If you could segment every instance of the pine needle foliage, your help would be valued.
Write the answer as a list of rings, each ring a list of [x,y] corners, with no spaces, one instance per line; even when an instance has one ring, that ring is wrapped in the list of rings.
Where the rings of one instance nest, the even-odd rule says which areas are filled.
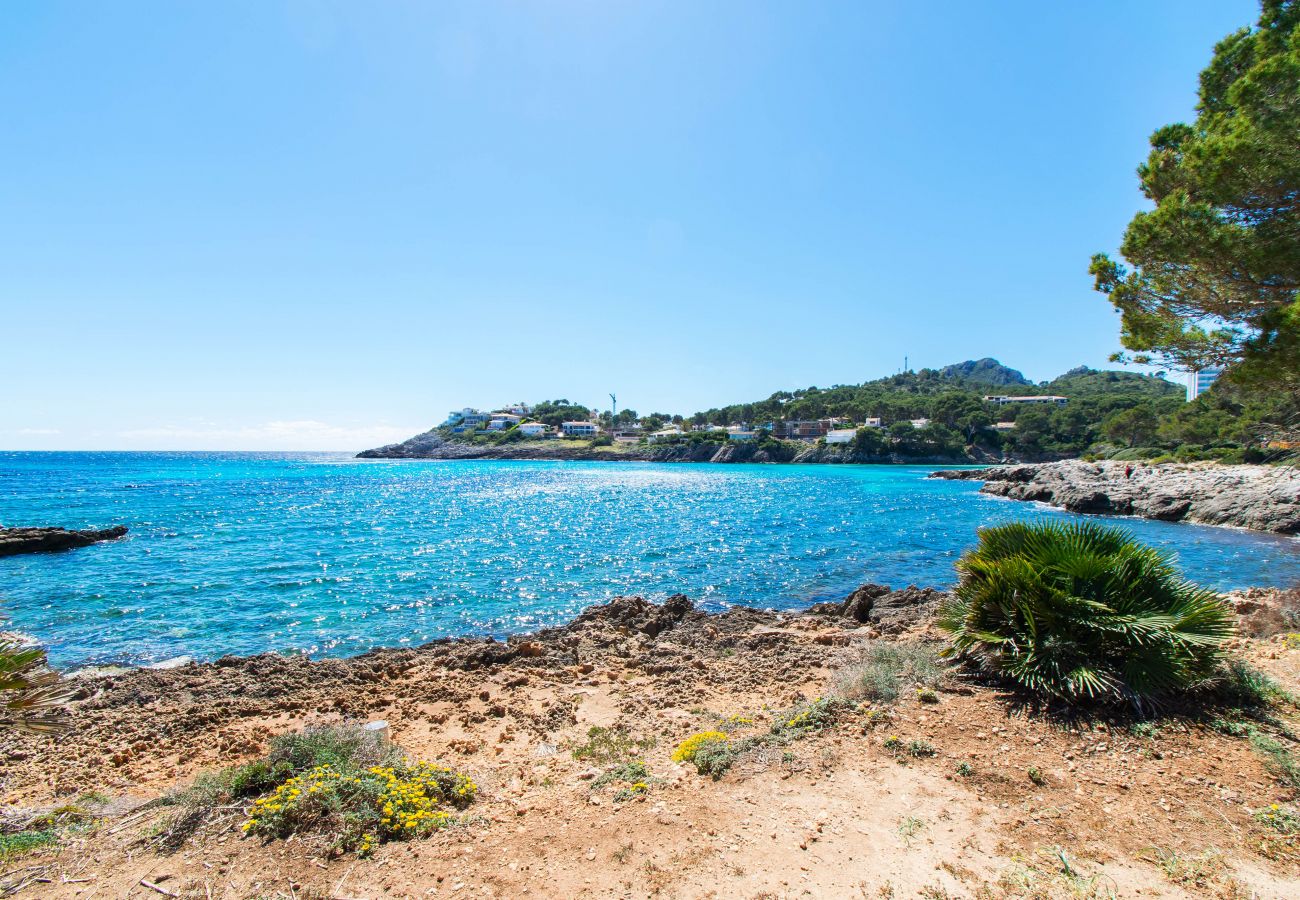
[[[26,646],[11,636],[0,636],[0,728],[8,728],[34,734],[56,734],[69,726],[65,705],[75,693],[75,687],[47,668],[45,652],[38,647]]]
[[[949,653],[969,658],[991,673],[1007,678],[1040,697],[1074,704],[1127,701],[1138,707],[1163,695],[1195,688],[1215,680],[1223,664],[1223,644],[1234,633],[1232,612],[1218,595],[1182,578],[1170,555],[1139,543],[1129,531],[1092,523],[1064,524],[1045,522],[1014,523],[980,530],[978,545],[957,563],[960,580],[951,599],[939,611],[939,625],[951,635]]]

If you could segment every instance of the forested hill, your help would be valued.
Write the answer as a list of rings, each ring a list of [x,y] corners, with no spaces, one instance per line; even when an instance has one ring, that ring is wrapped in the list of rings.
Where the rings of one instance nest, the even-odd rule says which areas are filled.
[[[859,384],[778,392],[764,400],[701,411],[690,419],[697,423],[762,425],[770,422],[843,416],[857,424],[872,416],[882,418],[887,428],[860,432],[852,447],[859,456],[907,453],[935,456],[979,452],[1031,459],[1091,454],[1103,457],[1251,460],[1268,456],[1264,450],[1279,432],[1278,424],[1300,419],[1296,398],[1244,390],[1222,382],[1190,404],[1185,401],[1185,386],[1160,377],[1120,371],[1099,371],[1080,366],[1037,386],[994,360],[980,360],[946,367],[899,374]],[[1069,399],[1064,405],[998,404],[984,401],[990,395],[1060,395]],[[914,430],[909,421],[927,418],[931,422]]]
[[[692,417],[694,421],[727,424],[844,416],[859,422],[868,417],[882,417],[887,423],[903,419],[929,418],[955,426],[965,417],[987,418],[991,411],[982,398],[987,395],[1057,394],[1085,402],[1090,412],[1103,417],[1116,409],[1152,403],[1172,412],[1186,395],[1184,387],[1159,377],[1119,371],[1099,371],[1080,366],[1051,381],[1037,386],[1020,373],[989,358],[944,367],[897,374],[855,385],[849,385],[776,392],[766,399],[702,411]],[[1008,419],[1015,417],[1011,407],[1004,407]]]

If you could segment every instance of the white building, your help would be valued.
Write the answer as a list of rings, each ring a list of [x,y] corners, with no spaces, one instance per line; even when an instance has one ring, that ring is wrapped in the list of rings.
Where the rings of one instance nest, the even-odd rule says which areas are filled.
[[[526,437],[546,437],[549,431],[548,427],[543,422],[527,422],[519,425],[519,431]]]
[[[993,425],[994,430],[999,431],[1013,431],[1016,426],[1014,421],[1000,421]]]
[[[1213,367],[1194,370],[1188,374],[1186,399],[1189,403],[1206,392],[1222,373],[1222,368]]]
[[[835,429],[827,432],[825,436],[825,440],[827,444],[845,444],[849,443],[856,437],[857,429]]]
[[[873,428],[879,428],[883,427],[883,423],[881,417],[872,417],[865,419],[862,427]]]
[[[479,425],[488,420],[488,416],[473,408],[464,408],[460,410],[454,410],[450,412],[447,419],[443,424],[446,425],[453,425],[459,423],[467,425]]]
[[[916,429],[921,429],[931,424],[931,420],[928,418],[918,418],[910,420],[912,427]]]
[[[754,440],[757,435],[757,431],[738,428],[728,428],[728,440],[739,441],[745,441]]]
[[[1015,403],[1034,405],[1065,405],[1068,401],[1067,397],[1056,395],[1031,395],[1025,396],[993,395],[983,397],[983,401],[1000,405]]]
[[[664,440],[670,440],[683,434],[682,429],[676,426],[670,426],[654,432],[647,436],[648,443],[657,443]]]
[[[599,433],[600,429],[596,423],[588,422],[571,421],[562,423],[561,428],[564,434],[568,436],[593,436]]]
[[[506,430],[520,423],[522,416],[510,413],[493,413],[488,422],[488,430],[495,431]]]

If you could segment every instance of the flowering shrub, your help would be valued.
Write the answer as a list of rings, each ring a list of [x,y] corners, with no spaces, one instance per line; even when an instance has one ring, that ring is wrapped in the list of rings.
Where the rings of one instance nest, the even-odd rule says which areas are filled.
[[[289,778],[269,794],[253,802],[243,832],[268,837],[286,837],[299,831],[336,832],[341,847],[367,856],[381,842],[425,835],[446,825],[452,818],[447,808],[462,809],[474,800],[478,787],[470,778],[445,767],[422,762],[411,764],[404,762],[391,766],[376,766],[357,771],[340,770],[328,764],[318,765],[302,775]]]
[[[678,763],[694,761],[699,752],[713,744],[725,744],[727,740],[727,735],[719,731],[705,731],[690,736],[680,743],[672,755],[671,760]]]
[[[650,788],[649,784],[644,781],[639,781],[619,790],[613,798],[615,802],[625,802],[641,796],[649,792]]]
[[[851,704],[839,698],[819,698],[800,704],[785,712],[777,713],[771,729],[773,734],[778,735],[788,732],[790,737],[800,737],[822,729],[834,723],[838,715]]]

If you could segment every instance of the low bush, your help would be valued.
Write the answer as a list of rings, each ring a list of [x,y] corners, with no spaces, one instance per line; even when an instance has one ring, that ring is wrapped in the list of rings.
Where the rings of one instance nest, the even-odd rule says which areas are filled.
[[[259,759],[213,772],[201,774],[190,787],[165,797],[165,803],[193,808],[215,806],[264,793],[292,778],[318,766],[361,769],[394,763],[402,758],[400,750],[391,743],[377,739],[356,726],[340,725],[314,727],[272,738],[267,754]]]
[[[910,644],[879,641],[867,645],[859,661],[847,668],[840,677],[837,688],[838,695],[850,700],[890,703],[897,701],[905,689],[913,686],[920,691],[929,691],[941,685],[947,672],[934,647],[923,644]],[[929,702],[929,697],[923,697],[924,702]]]
[[[941,607],[938,623],[952,637],[949,652],[970,659],[991,673],[1008,679],[1040,697],[1075,703],[1126,700],[1139,707],[1162,694],[1206,686],[1221,674],[1224,642],[1233,634],[1233,613],[1217,594],[1188,582],[1177,572],[1170,555],[1140,544],[1126,531],[1093,523],[1063,524],[1045,522],[1011,524],[980,530],[978,547],[958,561],[960,580],[951,599]]]
[[[319,834],[339,849],[367,855],[381,842],[426,834],[452,821],[452,810],[462,809],[474,799],[478,789],[472,780],[447,768],[423,762],[407,762],[398,747],[355,726],[327,726],[275,737],[265,757],[201,776],[189,788],[168,795],[162,802],[180,807],[178,813],[160,827],[150,841],[159,849],[174,850],[211,820],[228,821],[233,811],[247,810],[244,833],[270,838],[301,834]],[[249,807],[238,801],[258,797]]]
[[[725,743],[728,735],[719,731],[705,731],[691,735],[680,743],[671,756],[672,762],[693,762],[700,751],[712,744]]]
[[[613,727],[591,726],[587,733],[587,739],[584,743],[573,748],[572,755],[577,760],[607,765],[624,762],[653,747],[656,741],[651,738],[634,738],[625,728],[617,726]]]
[[[474,800],[478,788],[472,780],[448,768],[421,762],[412,764],[403,762],[393,766],[376,766],[361,771],[320,764],[301,776],[292,777],[267,796],[255,801],[243,829],[248,834],[284,838],[299,832],[331,834],[339,848],[367,855],[381,842],[425,835],[448,824],[452,817],[447,808],[462,809]]]

